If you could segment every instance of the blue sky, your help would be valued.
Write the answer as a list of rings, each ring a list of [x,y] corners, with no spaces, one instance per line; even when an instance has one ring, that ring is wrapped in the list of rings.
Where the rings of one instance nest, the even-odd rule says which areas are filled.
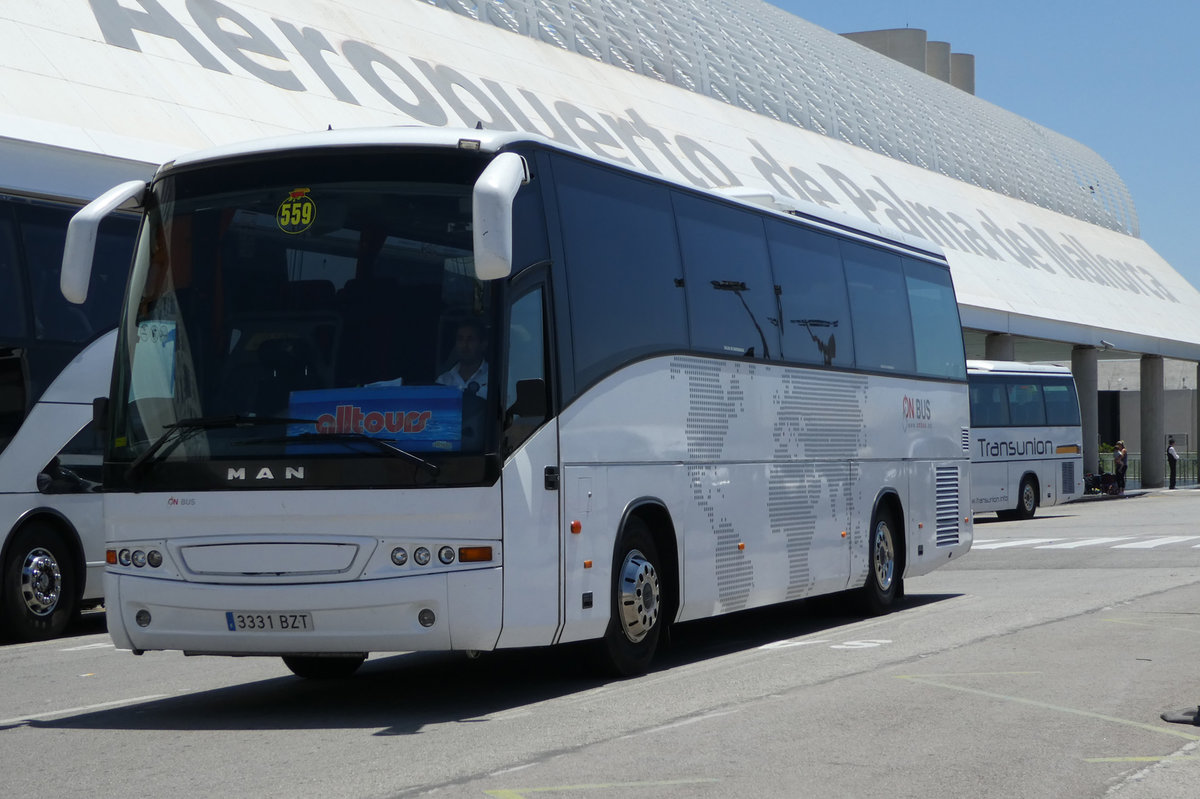
[[[1142,237],[1195,287],[1200,288],[1200,201],[1200,47],[1200,4],[1192,0],[1144,0],[1137,4],[1122,0],[1009,0],[1003,3],[969,3],[957,0],[774,0],[773,4],[836,33],[906,27],[926,29],[930,40],[950,42],[953,51],[975,55],[977,96],[1089,146],[1112,165],[1128,186],[1138,213]]]

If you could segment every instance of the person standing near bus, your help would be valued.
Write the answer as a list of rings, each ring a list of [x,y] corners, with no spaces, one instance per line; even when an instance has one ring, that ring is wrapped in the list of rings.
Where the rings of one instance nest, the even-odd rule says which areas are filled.
[[[1176,478],[1177,462],[1179,457],[1174,445],[1175,443],[1173,438],[1169,438],[1168,442],[1167,455],[1169,470],[1169,489],[1176,489]]]
[[[1114,470],[1117,484],[1118,494],[1123,495],[1125,491],[1127,464],[1127,452],[1123,440],[1118,440],[1114,449]]]

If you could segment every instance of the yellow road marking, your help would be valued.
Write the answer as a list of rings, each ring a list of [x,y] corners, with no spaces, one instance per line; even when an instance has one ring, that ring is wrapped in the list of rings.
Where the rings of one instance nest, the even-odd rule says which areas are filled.
[[[1153,624],[1127,620],[1106,618],[1101,620],[1105,622],[1133,626],[1145,627],[1158,630],[1170,630],[1191,633],[1200,633],[1200,629],[1192,628],[1184,628],[1167,625]]]
[[[527,794],[618,789],[671,786],[720,782],[714,778],[702,778],[700,779],[687,779],[638,782],[582,784],[534,788],[502,789],[483,791],[486,795],[500,799],[523,799]]]
[[[1106,715],[1031,699],[946,683],[914,675],[897,675],[897,678],[935,687],[982,696],[1000,701],[1027,705],[1057,712],[1084,717],[1178,737],[1193,741],[1200,741],[1200,735],[1195,735],[1171,728]]]

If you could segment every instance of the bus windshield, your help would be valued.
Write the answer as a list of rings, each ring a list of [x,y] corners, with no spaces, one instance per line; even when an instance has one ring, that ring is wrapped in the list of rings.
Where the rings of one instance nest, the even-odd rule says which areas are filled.
[[[471,191],[485,161],[469,153],[325,150],[167,173],[155,181],[138,247],[119,342],[108,462],[117,481],[148,489],[204,489],[242,480],[245,487],[379,486],[477,483],[486,479],[483,454],[496,451],[489,364],[494,364],[492,289],[475,278],[472,258]]]

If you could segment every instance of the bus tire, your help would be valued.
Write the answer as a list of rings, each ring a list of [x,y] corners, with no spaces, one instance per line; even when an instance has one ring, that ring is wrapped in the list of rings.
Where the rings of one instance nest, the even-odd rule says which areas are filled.
[[[1035,479],[1031,475],[1026,475],[1021,480],[1018,492],[1018,503],[1013,515],[1015,519],[1026,520],[1032,518],[1035,514],[1038,504],[1039,495]]]
[[[880,505],[873,515],[868,540],[868,575],[860,595],[864,610],[871,615],[880,615],[888,611],[898,596],[902,596],[899,553],[895,539],[899,532],[892,509],[886,505]]]
[[[637,517],[632,517],[626,523],[614,555],[610,621],[602,642],[603,659],[610,672],[620,678],[643,675],[648,670],[658,645],[666,620],[662,613],[663,590],[661,585],[658,552],[646,523]]]
[[[345,656],[283,656],[282,661],[296,676],[306,679],[320,680],[346,678],[352,676],[366,659],[365,653]]]
[[[19,641],[38,641],[60,636],[78,611],[78,587],[74,555],[63,533],[48,522],[37,520],[26,525],[15,534],[9,544],[0,584],[0,627],[9,638]]]

